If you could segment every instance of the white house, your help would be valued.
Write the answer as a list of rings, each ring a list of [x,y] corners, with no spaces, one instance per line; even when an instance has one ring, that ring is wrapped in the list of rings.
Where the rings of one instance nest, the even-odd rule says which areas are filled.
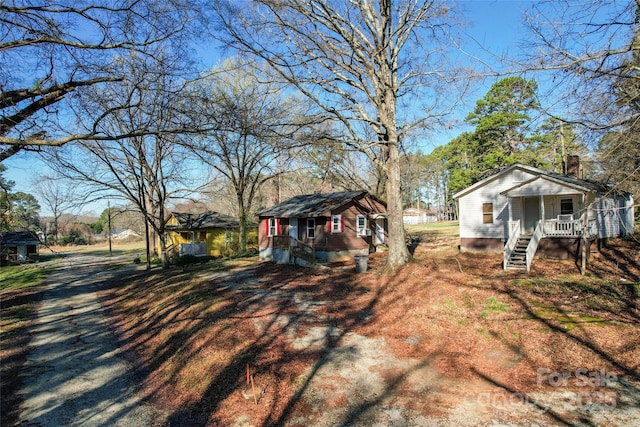
[[[459,203],[460,250],[504,251],[504,267],[528,269],[536,252],[548,257],[564,259],[577,258],[582,252],[581,241],[587,242],[587,254],[593,241],[630,234],[633,230],[634,212],[632,195],[625,192],[615,192],[610,188],[603,185],[571,176],[548,172],[529,166],[515,164],[466,188],[453,196]]]

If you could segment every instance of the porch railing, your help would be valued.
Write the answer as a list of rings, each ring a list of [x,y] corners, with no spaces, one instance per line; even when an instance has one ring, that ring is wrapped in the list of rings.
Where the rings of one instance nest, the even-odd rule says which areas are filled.
[[[526,252],[526,269],[528,273],[530,271],[530,267],[538,247],[540,241],[543,236],[543,221],[538,221],[537,223],[531,239],[527,247]]]
[[[312,246],[292,237],[291,236],[290,241],[291,253],[296,257],[301,259],[311,264],[312,265],[316,263],[316,249]]]
[[[506,269],[509,260],[515,248],[517,242],[520,235],[520,220],[516,220],[514,221],[510,221],[510,229],[509,238],[505,246],[504,255],[503,268]]]
[[[277,236],[273,236],[273,248],[288,251],[290,256],[296,257],[305,261],[310,264],[314,264],[316,261],[316,248],[302,241],[287,235],[279,235]]]
[[[543,237],[582,237],[583,232],[582,227],[582,220],[575,220],[565,221],[554,219],[549,220],[545,220],[543,224]],[[587,237],[597,236],[597,225],[595,220],[589,220],[587,224]]]
[[[202,242],[198,242],[194,243],[184,243],[180,244],[180,248],[179,253],[181,255],[189,255],[202,256],[207,254],[207,248],[206,243]]]

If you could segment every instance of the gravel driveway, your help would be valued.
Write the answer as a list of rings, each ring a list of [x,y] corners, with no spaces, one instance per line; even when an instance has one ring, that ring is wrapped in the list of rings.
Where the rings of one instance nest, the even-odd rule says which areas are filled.
[[[118,261],[117,257],[108,257],[108,263],[101,257],[82,255],[74,255],[67,258],[47,279],[48,286],[38,312],[38,321],[32,331],[31,351],[24,369],[23,403],[20,418],[23,426],[156,426],[165,424],[166,415],[145,404],[136,395],[136,382],[130,365],[121,355],[115,337],[108,329],[104,313],[97,298],[97,292],[117,275],[129,274],[144,269],[144,265],[126,264],[121,268],[108,270],[106,265]]]

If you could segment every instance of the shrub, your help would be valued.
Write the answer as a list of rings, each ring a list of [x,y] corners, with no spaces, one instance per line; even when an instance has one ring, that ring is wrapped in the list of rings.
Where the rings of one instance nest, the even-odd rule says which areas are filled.
[[[174,261],[175,265],[182,267],[183,272],[187,272],[186,271],[189,265],[197,264],[197,263],[201,262],[200,258],[194,255],[189,254],[185,254],[176,258],[175,259]]]

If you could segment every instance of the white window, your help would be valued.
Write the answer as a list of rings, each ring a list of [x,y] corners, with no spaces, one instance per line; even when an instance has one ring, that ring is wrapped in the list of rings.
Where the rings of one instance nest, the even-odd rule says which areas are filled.
[[[315,219],[311,218],[307,219],[307,238],[310,239],[314,239],[315,237]]]
[[[560,202],[560,210],[561,210],[560,214],[563,215],[569,215],[574,214],[574,206],[573,199],[569,198],[565,198],[567,199],[561,199]]]
[[[331,232],[334,233],[339,233],[344,231],[342,217],[341,215],[332,215],[331,220]]]
[[[362,215],[357,215],[356,220],[356,230],[358,235],[362,235],[366,233],[367,225],[367,220],[366,216]]]
[[[279,220],[276,218],[269,218],[268,221],[268,236],[273,236],[278,235],[279,231]]]

